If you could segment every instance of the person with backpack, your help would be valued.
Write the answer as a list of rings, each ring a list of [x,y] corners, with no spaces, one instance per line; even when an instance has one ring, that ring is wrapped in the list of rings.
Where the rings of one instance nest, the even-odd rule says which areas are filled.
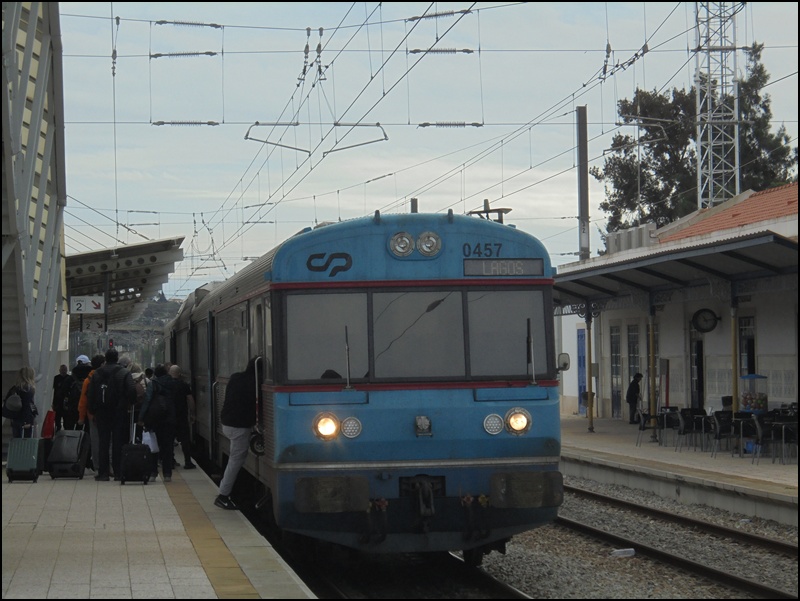
[[[134,406],[134,420],[137,424],[140,420],[141,409],[146,397],[149,380],[138,363],[134,362],[129,367],[136,389],[136,400]],[[137,430],[136,438],[141,438],[141,432]]]
[[[89,387],[94,371],[103,365],[106,357],[102,354],[95,354],[92,358],[90,364],[91,370],[83,381],[81,396],[79,402],[79,415],[78,424],[87,429],[89,433],[91,446],[90,449],[90,456],[87,464],[95,473],[99,467],[99,431],[95,420],[93,414],[89,412],[88,405],[88,399]]]
[[[79,405],[83,382],[92,370],[91,364],[85,355],[80,355],[70,373],[62,379],[54,403],[53,408],[56,413],[56,431],[60,430],[63,422],[63,428],[67,430],[73,430],[79,421]]]
[[[160,457],[162,468],[162,476],[165,483],[170,482],[174,465],[173,448],[176,421],[175,402],[176,384],[164,365],[158,364],[154,371],[154,376],[148,386],[147,395],[140,411],[139,422],[148,431],[155,434],[158,443],[159,451],[153,454],[152,478],[156,479],[158,472],[158,462]]]
[[[59,369],[59,373],[53,377],[53,397],[51,405],[51,409],[55,412],[55,431],[61,430],[62,425],[62,420],[61,411],[62,399],[60,395],[63,383],[65,379],[69,378],[69,369],[66,364],[62,364]],[[81,357],[77,357],[79,362]]]
[[[195,413],[195,403],[190,384],[182,379],[180,366],[173,364],[169,369],[168,373],[175,380],[176,390],[175,400],[176,414],[176,423],[175,434],[176,438],[180,444],[184,457],[184,469],[195,469],[196,465],[192,462],[191,453],[191,436],[190,423],[194,423]]]
[[[19,369],[15,383],[8,392],[4,400],[9,398],[13,394],[17,394],[21,400],[19,411],[8,418],[11,420],[11,426],[12,438],[28,438],[33,437],[33,428],[38,412],[35,405],[35,371],[30,366],[26,366]]]
[[[118,363],[119,355],[116,348],[109,348],[105,354],[105,364],[94,370],[89,386],[88,395],[88,411],[93,414],[98,428],[99,440],[99,455],[97,465],[98,472],[94,479],[98,481],[109,481],[113,466],[115,480],[119,479],[121,452],[122,446],[129,441],[129,412],[135,403],[136,395],[135,386],[130,372]]]

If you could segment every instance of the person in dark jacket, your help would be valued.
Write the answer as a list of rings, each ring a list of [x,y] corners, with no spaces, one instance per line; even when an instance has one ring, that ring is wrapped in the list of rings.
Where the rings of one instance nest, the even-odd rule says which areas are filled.
[[[162,477],[164,482],[170,482],[174,465],[173,448],[176,422],[175,397],[177,391],[176,382],[168,373],[166,367],[162,364],[158,364],[154,371],[154,377],[147,386],[146,397],[141,407],[139,423],[156,436],[159,449],[158,453],[153,454],[152,472],[154,480],[158,472],[158,462],[160,457],[162,468]],[[156,419],[152,418],[151,405],[157,402],[159,396],[163,396],[165,413]]]
[[[22,402],[20,410],[17,417],[11,418],[12,438],[29,438],[34,436],[33,428],[38,412],[35,405],[35,371],[30,367],[26,366],[19,369],[15,383],[11,390],[8,391],[7,397],[15,390],[20,397]]]
[[[248,363],[244,371],[232,374],[226,387],[225,398],[221,413],[222,432],[230,440],[229,458],[219,488],[219,494],[213,503],[218,507],[234,511],[237,507],[230,498],[237,476],[247,457],[251,431],[256,422],[256,415],[263,363],[257,360],[261,357],[254,357]],[[259,368],[257,373],[257,362]]]
[[[629,424],[637,424],[636,415],[641,394],[640,389],[640,383],[643,378],[643,374],[637,372],[634,376],[626,392],[626,400],[629,405]]]
[[[51,408],[55,413],[55,431],[61,430],[63,417],[62,415],[63,405],[61,395],[63,383],[69,378],[69,369],[66,364],[62,364],[59,369],[59,373],[53,378],[53,399],[51,404]],[[81,360],[79,356],[77,360]]]
[[[176,390],[175,397],[176,419],[175,436],[181,446],[184,457],[184,469],[193,469],[197,466],[192,462],[191,453],[191,438],[190,423],[194,423],[195,413],[195,403],[190,385],[182,379],[181,370],[180,365],[172,365],[169,369],[169,374],[175,381]]]
[[[56,428],[60,430],[60,425],[63,419],[63,428],[66,430],[73,430],[80,420],[79,407],[79,402],[84,380],[91,373],[93,369],[88,359],[85,355],[81,355],[77,360],[76,364],[68,375],[61,382],[60,388],[57,394],[59,398],[54,404],[54,409],[56,412]],[[72,396],[72,387],[73,383],[77,383],[77,392],[71,400],[73,404],[69,406],[66,400]]]
[[[119,481],[122,446],[128,442],[130,437],[129,412],[135,403],[136,389],[130,372],[118,363],[119,354],[116,348],[109,348],[105,354],[105,364],[94,370],[87,394],[89,401],[89,411],[93,413],[99,436],[99,456],[95,481],[109,481],[112,466],[114,471],[114,479]],[[112,400],[104,406],[91,406],[101,384],[107,377],[111,378],[108,390]],[[111,447],[111,458],[109,458],[109,447]]]

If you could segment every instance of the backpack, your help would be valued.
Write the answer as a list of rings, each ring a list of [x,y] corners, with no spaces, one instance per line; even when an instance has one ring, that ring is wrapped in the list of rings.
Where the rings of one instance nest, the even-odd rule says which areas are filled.
[[[146,397],[146,387],[148,380],[142,372],[137,378],[134,378],[136,393],[136,397],[135,406],[137,410],[141,408],[142,404]]]
[[[17,389],[16,386],[13,386],[8,392],[4,400],[2,410],[2,416],[9,419],[15,419],[19,417],[22,409],[22,401]]]
[[[149,429],[157,427],[166,420],[168,412],[167,404],[168,400],[162,385],[156,379],[151,380],[152,388],[151,399],[147,411],[142,420],[145,427]]]
[[[95,370],[90,383],[89,410],[92,414],[105,413],[115,410],[118,405],[118,385],[116,375],[123,366],[116,365],[106,368],[100,368]]]
[[[61,387],[62,409],[64,413],[77,413],[82,390],[82,385],[74,376],[70,376],[62,383]]]

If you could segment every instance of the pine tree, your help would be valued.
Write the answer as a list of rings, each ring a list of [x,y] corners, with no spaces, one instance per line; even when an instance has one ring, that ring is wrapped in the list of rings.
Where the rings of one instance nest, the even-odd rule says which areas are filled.
[[[617,104],[621,123],[638,126],[637,135],[617,134],[612,141],[612,150],[601,169],[594,167],[590,170],[591,175],[606,185],[606,198],[599,207],[608,214],[608,231],[615,231],[650,222],[663,226],[697,209],[696,120],[695,91],[693,86],[689,91],[675,89],[665,94],[638,90],[632,100],[623,99]],[[739,83],[740,133],[740,190],[761,190],[786,183],[796,177],[797,149],[789,146],[790,139],[783,125],[775,133],[771,132],[772,113],[770,95],[761,93],[770,77],[760,60],[763,44],[754,44],[746,50],[749,76]]]

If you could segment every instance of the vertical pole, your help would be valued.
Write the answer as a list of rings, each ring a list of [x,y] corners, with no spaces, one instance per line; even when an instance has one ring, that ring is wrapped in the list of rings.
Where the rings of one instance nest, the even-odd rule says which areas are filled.
[[[590,223],[589,216],[588,181],[589,177],[588,156],[587,112],[585,106],[576,107],[577,121],[578,171],[579,229],[579,260],[587,260],[590,256],[590,238],[589,231]]]
[[[587,368],[587,412],[589,419],[589,423],[588,432],[594,432],[594,403],[592,361],[592,322],[591,305],[587,301],[585,323],[586,321],[586,346]]]
[[[649,326],[648,338],[649,342],[648,347],[648,382],[650,414],[655,417],[657,410],[656,403],[655,380],[655,307],[651,301],[650,305],[648,322]],[[653,428],[653,433],[651,439],[656,442],[658,438],[656,428]]]
[[[730,312],[731,320],[730,324],[731,334],[731,364],[732,368],[731,372],[732,376],[731,389],[733,403],[732,408],[734,412],[739,411],[739,391],[738,387],[739,375],[738,329],[737,326],[737,306],[734,298],[732,301]]]
[[[651,411],[655,414],[656,408],[656,380],[655,357],[655,307],[651,305],[649,319],[649,355],[648,359],[649,381],[649,390]]]

